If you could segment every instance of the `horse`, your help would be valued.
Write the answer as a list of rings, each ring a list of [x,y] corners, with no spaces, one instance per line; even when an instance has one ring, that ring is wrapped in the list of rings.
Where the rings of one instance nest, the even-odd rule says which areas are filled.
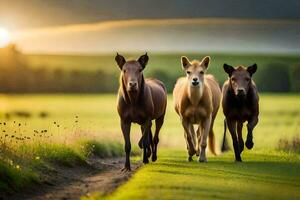
[[[215,142],[213,128],[215,118],[219,108],[221,96],[221,91],[217,80],[211,75],[206,75],[205,73],[209,66],[210,60],[209,56],[204,57],[201,61],[195,60],[190,62],[186,56],[182,56],[181,59],[183,69],[186,73],[186,77],[182,77],[177,80],[173,92],[174,106],[175,110],[180,117],[184,132],[184,136],[186,141],[188,153],[188,161],[192,161],[195,154],[199,157],[199,162],[207,162],[206,154],[205,152],[207,144],[207,135],[209,138],[209,147],[212,153],[216,155],[215,148]],[[194,124],[198,125],[197,134],[197,151],[196,148],[196,137],[194,129]]]
[[[125,143],[125,150],[126,156],[125,165],[123,171],[131,171],[130,162],[130,154],[131,150],[130,133],[131,124],[136,123],[141,126],[142,136],[139,144],[140,148],[143,148],[143,163],[149,163],[149,159],[152,153],[152,160],[153,162],[157,160],[157,148],[159,141],[159,133],[164,121],[167,103],[167,92],[164,84],[160,81],[153,78],[145,79],[143,73],[149,59],[147,53],[139,57],[138,60],[130,60],[126,61],[124,57],[117,53],[115,60],[121,71],[119,80],[120,84],[117,99],[117,110],[120,117],[121,127]],[[152,124],[152,120],[155,120],[156,127],[153,139],[151,130]]]
[[[223,84],[222,93],[222,102],[223,112],[225,116],[224,125],[224,131],[222,151],[226,150],[225,149],[226,137],[226,129],[227,125],[232,138],[235,156],[235,161],[242,162],[241,155],[240,155],[244,149],[244,143],[242,135],[243,122],[248,121],[247,128],[248,133],[247,135],[247,139],[245,144],[248,149],[252,149],[254,145],[253,140],[253,128],[257,125],[258,121],[259,109],[259,98],[257,88],[254,81],[253,82],[252,75],[257,71],[257,66],[258,65],[254,64],[248,67],[240,66],[235,68],[229,65],[224,64],[223,68],[229,77],[227,81]]]

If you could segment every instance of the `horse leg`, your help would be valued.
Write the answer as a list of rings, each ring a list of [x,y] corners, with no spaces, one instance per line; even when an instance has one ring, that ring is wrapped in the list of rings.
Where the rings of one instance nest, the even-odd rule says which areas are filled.
[[[184,131],[184,137],[186,142],[187,148],[188,153],[190,150],[189,143],[187,139],[187,134],[185,130]],[[192,157],[189,156],[188,159],[188,161],[193,161]]]
[[[192,156],[196,153],[195,146],[192,139],[190,131],[189,122],[187,120],[183,119],[182,120],[182,125],[186,134],[186,139],[189,147],[188,152],[189,155],[188,160],[191,161],[192,161]]]
[[[150,158],[151,154],[153,151],[154,146],[153,143],[153,138],[152,129],[150,128],[148,136],[149,148],[147,150],[147,157]]]
[[[258,121],[258,117],[256,116],[252,117],[248,122],[247,127],[248,131],[247,136],[246,144],[245,144],[248,149],[252,149],[254,145],[253,140],[253,130],[256,125],[257,125]]]
[[[235,160],[240,162],[242,161],[241,159],[238,143],[236,131],[236,121],[231,120],[227,118],[226,120],[228,128],[232,138],[234,150],[235,156]]]
[[[203,132],[203,130],[202,125],[199,125],[197,131],[197,147],[196,152],[197,150],[196,155],[199,156],[200,155],[200,151],[201,141],[201,136]]]
[[[122,120],[121,123],[121,127],[123,135],[125,142],[125,150],[126,156],[125,165],[123,169],[121,170],[124,171],[131,171],[130,162],[131,143],[130,140],[130,131],[131,123],[127,123]]]
[[[143,137],[144,131],[145,131],[143,126],[141,126],[141,131],[142,135],[138,143],[138,146],[141,148],[139,149],[143,149]]]
[[[237,122],[237,127],[238,141],[239,147],[239,151],[241,154],[244,149],[244,143],[243,139],[242,134],[243,123],[241,122]]]
[[[190,130],[191,136],[193,143],[194,144],[196,148],[195,147],[196,151],[196,154],[198,157],[197,152],[197,147],[196,134],[194,129],[194,125],[192,124],[190,124]]]
[[[207,138],[210,130],[212,118],[211,114],[203,123],[203,132],[201,136],[201,144],[200,142],[201,147],[199,159],[199,162],[207,162],[206,155],[205,151],[206,151],[207,142]],[[202,124],[198,125],[201,126],[201,125]]]
[[[142,135],[141,139],[140,139],[138,144],[141,149],[143,149],[143,141],[144,137],[143,139],[143,134],[145,130],[143,126],[141,126],[141,129]],[[150,145],[151,143],[151,147],[153,150],[152,139],[152,132],[150,128],[149,138],[148,138],[149,140]],[[151,155],[151,150],[148,150],[147,148],[147,157],[149,158]]]
[[[153,140],[152,155],[152,160],[154,163],[157,159],[157,148],[159,141],[159,133],[162,126],[164,122],[164,114],[163,116],[155,120],[156,127],[154,136]]]
[[[151,120],[147,120],[143,126],[144,131],[143,134],[142,139],[143,137],[143,163],[145,164],[149,163],[148,156],[149,152],[151,155],[151,150],[149,140],[149,135],[151,131],[151,128],[152,124]]]

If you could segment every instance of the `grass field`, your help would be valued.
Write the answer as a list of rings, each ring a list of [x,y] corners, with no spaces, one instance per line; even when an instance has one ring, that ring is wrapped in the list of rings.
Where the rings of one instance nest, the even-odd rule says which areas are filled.
[[[233,162],[233,154],[231,153],[216,157],[210,157],[208,163],[186,162],[186,154],[184,151],[172,150],[161,150],[159,156],[159,162],[145,166],[140,169],[127,184],[124,185],[111,195],[105,198],[115,200],[120,199],[124,200],[131,199],[149,199],[153,200],[158,199],[184,199],[188,200],[193,199],[260,199],[264,200],[269,199],[299,199],[300,195],[299,186],[300,174],[299,170],[300,164],[300,159],[299,155],[292,155],[284,153],[268,152],[249,152],[244,153],[244,163],[237,163]],[[100,200],[102,196],[98,194]]]
[[[243,153],[244,164],[237,164],[233,162],[234,158],[231,152],[215,157],[209,154],[208,163],[202,165],[197,162],[187,163],[185,145],[182,128],[172,106],[172,96],[169,97],[166,119],[160,135],[159,159],[157,163],[142,167],[129,182],[116,191],[110,198],[123,199],[145,196],[145,199],[156,199],[162,196],[166,199],[172,199],[176,197],[180,199],[196,199],[200,194],[207,198],[242,199],[256,198],[261,199],[275,198],[280,199],[290,198],[295,199],[299,198],[300,163],[299,158],[299,153],[287,151],[284,149],[278,150],[280,139],[292,140],[300,137],[300,95],[287,95],[261,94],[260,103],[261,112],[258,125],[254,131],[254,149]],[[123,144],[122,136],[119,125],[119,118],[116,111],[116,95],[0,95],[0,129],[2,138],[1,144],[11,144],[12,139],[2,139],[5,135],[11,136],[23,134],[30,137],[36,138],[35,142],[40,144],[48,140],[43,137],[39,138],[33,137],[37,130],[41,135],[41,130],[47,130],[47,134],[51,134],[50,140],[52,144],[46,154],[42,154],[37,147],[31,155],[31,159],[49,160],[49,156],[57,162],[64,156],[77,157],[84,161],[86,152],[80,151],[80,146],[76,141],[83,139],[102,142],[111,141]],[[12,157],[7,156],[14,162],[11,173],[18,177],[18,173],[25,177],[35,179],[31,172],[35,172],[35,168],[29,167],[29,171],[25,170],[28,166],[28,162],[21,162],[19,158],[27,151],[16,144]],[[215,125],[215,132],[217,140],[217,149],[219,150],[221,138],[223,133],[223,116],[221,110],[217,117]],[[132,130],[132,142],[135,146],[141,135],[139,127],[135,125]],[[67,141],[69,149],[60,151],[60,144],[64,145]],[[63,154],[48,154],[54,149]],[[108,148],[123,149],[118,145],[113,145]],[[29,141],[28,146],[35,144]],[[87,143],[96,146],[98,143]],[[71,159],[70,163],[74,164]],[[236,188],[238,192],[234,192]]]

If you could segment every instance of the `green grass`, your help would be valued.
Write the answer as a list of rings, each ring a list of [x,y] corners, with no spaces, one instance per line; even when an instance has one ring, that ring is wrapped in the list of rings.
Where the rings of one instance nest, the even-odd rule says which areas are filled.
[[[167,198],[175,195],[179,198],[201,195],[208,195],[208,198],[214,195],[223,195],[227,197],[232,193],[232,199],[240,198],[244,199],[249,195],[256,198],[265,199],[273,195],[272,190],[279,191],[278,199],[295,194],[294,188],[300,186],[294,183],[295,178],[299,180],[299,173],[295,169],[299,168],[299,154],[289,151],[288,147],[286,153],[277,152],[279,141],[283,138],[289,141],[296,137],[300,137],[300,94],[289,95],[283,94],[260,94],[260,114],[258,126],[254,130],[254,141],[255,145],[253,151],[246,152],[242,155],[245,163],[239,164],[234,163],[232,153],[214,157],[209,156],[209,163],[202,165],[196,162],[186,163],[185,141],[179,119],[173,108],[172,96],[169,96],[165,123],[160,133],[159,156],[159,162],[144,167],[123,187],[114,194],[116,198],[124,195],[125,190],[132,195],[147,195],[147,199],[162,194]],[[95,154],[101,157],[108,157],[124,155],[123,146],[123,139],[120,128],[118,115],[116,109],[116,94],[108,95],[0,95],[0,113],[1,161],[0,174],[7,174],[6,179],[0,179],[0,189],[6,189],[14,190],[39,180],[39,176],[50,167],[57,164],[65,166],[83,165],[90,154]],[[214,126],[217,143],[217,150],[219,150],[223,131],[223,115],[220,109]],[[131,134],[132,145],[136,146],[141,135],[139,126],[133,125]],[[32,116],[28,118],[12,115],[8,119],[4,113],[14,113],[14,111],[27,111]],[[16,142],[15,137],[22,135],[31,138]],[[46,118],[39,117],[40,111],[49,114]],[[239,188],[240,193],[233,193],[233,188]],[[126,188],[139,188],[137,191]],[[265,197],[261,192],[266,190]],[[205,183],[201,184],[202,179]]]
[[[239,200],[244,199],[300,199],[300,193],[299,188],[300,186],[300,155],[290,155],[285,153],[271,152],[247,151],[243,153],[244,163],[233,163],[233,153],[228,153],[220,156],[208,158],[208,163],[190,162],[186,162],[186,151],[170,150],[160,150],[158,162],[144,166],[134,175],[130,181],[105,198],[106,199],[120,199],[124,200],[129,199],[142,199],[146,200],[167,199],[235,199]]]
[[[42,145],[36,142],[32,143],[25,143],[19,146],[12,146],[4,148],[3,141],[0,147],[2,151],[0,154],[0,172],[1,176],[0,183],[0,190],[3,191],[10,192],[19,190],[26,186],[32,185],[34,183],[39,183],[41,177],[54,169],[58,166],[68,167],[81,166],[87,166],[87,159],[92,155],[98,156],[104,158],[118,157],[124,155],[123,147],[120,143],[111,141],[101,141],[89,138],[84,140],[79,139],[69,144],[63,144],[58,141],[44,142]]]
[[[42,130],[46,129],[54,135],[68,135],[69,133],[80,132],[83,134],[89,134],[96,138],[103,139],[112,139],[119,142],[123,142],[122,134],[120,130],[119,119],[116,109],[116,94],[109,94],[107,95],[4,95],[0,96],[0,123],[2,113],[2,122],[6,121],[7,125],[0,124],[0,130],[12,133],[19,130],[18,123],[23,124],[20,128],[21,132],[32,134],[34,130]],[[300,135],[299,129],[300,121],[300,95],[296,94],[292,95],[280,94],[260,94],[260,109],[259,124],[254,130],[254,135],[255,149],[274,149],[277,143],[280,138],[292,138],[296,135]],[[173,106],[172,97],[169,95],[165,122],[160,135],[162,145],[168,147],[184,147],[182,127],[179,122],[179,117],[175,112]],[[215,129],[216,141],[220,141],[223,133],[223,116],[221,108],[216,118]],[[22,118],[14,116],[8,120],[4,118],[4,113],[20,110],[32,113],[32,118]],[[135,145],[141,137],[140,129],[136,124],[132,128],[132,132],[131,136]],[[41,118],[37,115],[42,111],[48,113],[48,118]],[[14,120],[16,120],[16,124],[13,124]],[[60,125],[59,129],[56,124]]]

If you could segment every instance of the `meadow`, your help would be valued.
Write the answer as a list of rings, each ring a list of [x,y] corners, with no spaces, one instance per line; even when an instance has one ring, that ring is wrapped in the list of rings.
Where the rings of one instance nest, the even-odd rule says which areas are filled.
[[[119,125],[119,118],[116,111],[116,96],[112,94],[105,95],[0,95],[1,159],[5,165],[0,167],[1,172],[9,172],[8,180],[13,184],[19,183],[17,188],[29,182],[38,182],[41,171],[52,163],[68,166],[83,165],[92,153],[104,157],[119,156],[123,155],[123,140]],[[159,159],[157,163],[148,165],[141,168],[128,183],[123,186],[113,194],[113,198],[118,196],[123,198],[140,197],[136,195],[146,195],[148,199],[153,199],[158,197],[148,194],[153,193],[167,195],[166,199],[172,199],[172,190],[176,191],[176,195],[184,200],[185,192],[192,194],[202,186],[194,186],[199,182],[205,184],[206,177],[203,181],[203,176],[215,176],[211,173],[218,173],[217,179],[222,179],[226,184],[226,177],[243,181],[254,175],[263,173],[265,174],[256,178],[260,181],[269,183],[269,191],[273,189],[271,184],[288,183],[282,197],[290,192],[298,197],[300,193],[295,193],[294,189],[299,186],[295,179],[300,180],[299,165],[299,146],[294,146],[296,140],[299,144],[300,130],[300,108],[299,95],[273,94],[261,94],[260,103],[261,112],[258,125],[254,131],[254,141],[255,145],[253,151],[245,151],[244,163],[236,165],[233,161],[232,152],[214,157],[209,154],[207,165],[202,165],[205,169],[204,173],[197,171],[198,162],[187,163],[184,138],[182,128],[172,106],[172,96],[168,97],[168,105],[165,123],[160,134]],[[220,144],[223,132],[223,116],[221,110],[216,118],[215,129],[217,141],[217,148],[220,155]],[[132,143],[135,147],[134,151],[139,152],[136,147],[138,141],[141,135],[139,127],[135,125],[132,129]],[[161,176],[165,177],[163,182],[167,188],[161,193],[154,192]],[[185,176],[186,187],[178,185]],[[131,192],[139,189],[138,193],[124,193],[129,187]],[[233,190],[239,182],[234,182],[229,186]],[[243,175],[248,169],[254,173]],[[215,195],[213,188],[207,195]],[[3,188],[7,187],[5,181],[0,184]],[[245,199],[245,194],[234,197]],[[229,188],[225,188],[221,191],[229,192]],[[247,195],[254,195],[255,192],[251,192]],[[149,183],[145,185],[140,183],[145,182]],[[258,180],[254,179],[252,185]],[[206,190],[210,190],[211,184]],[[231,172],[236,173],[233,177]],[[220,187],[220,184],[213,187]],[[257,189],[261,188],[258,184]],[[242,188],[246,190],[250,188]]]

